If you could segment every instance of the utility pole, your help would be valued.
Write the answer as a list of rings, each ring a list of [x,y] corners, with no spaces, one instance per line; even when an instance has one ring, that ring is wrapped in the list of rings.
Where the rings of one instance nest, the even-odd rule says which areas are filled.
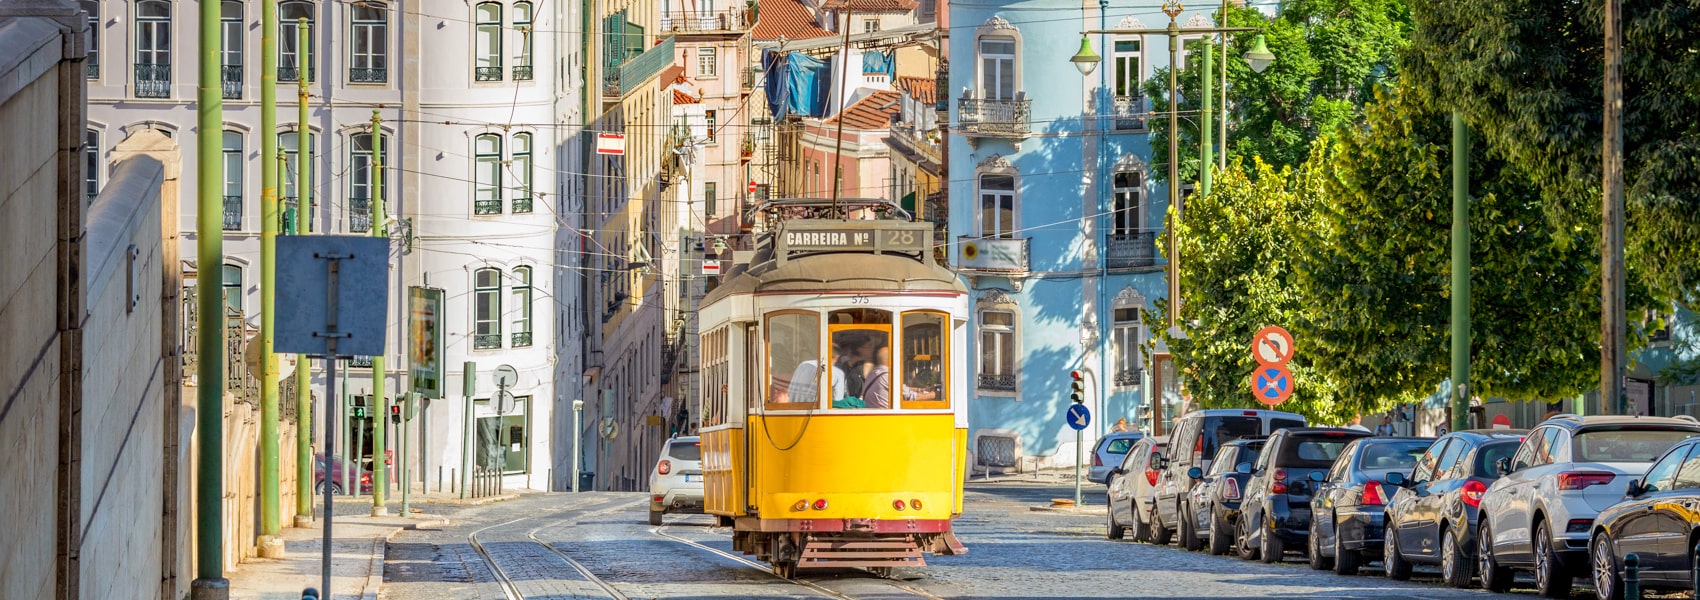
[[[1221,35],[1221,51],[1222,61],[1220,69],[1221,82],[1220,99],[1220,106],[1222,113],[1220,121],[1220,142],[1222,147],[1218,159],[1218,166],[1219,170],[1225,170],[1228,151],[1227,115],[1228,109],[1228,100],[1227,93],[1228,83],[1227,76],[1229,35],[1224,31]],[[1229,22],[1229,7],[1228,0],[1223,0],[1221,7],[1221,17],[1217,27],[1227,27]],[[1208,67],[1204,70],[1208,72]]]
[[[1168,308],[1167,313],[1167,330],[1172,334],[1177,326],[1181,303],[1179,278],[1180,264],[1176,231],[1181,221],[1182,213],[1179,194],[1178,167],[1178,111],[1177,58],[1179,50],[1179,27],[1175,19],[1181,13],[1182,7],[1173,0],[1166,0],[1162,10],[1171,18],[1167,27],[1169,58],[1168,83],[1169,92],[1168,101],[1168,148],[1167,182],[1170,211],[1173,217],[1165,227],[1168,262],[1167,285]]]
[[[1625,363],[1626,325],[1624,250],[1624,189],[1622,142],[1622,0],[1605,0],[1604,17],[1604,35],[1605,73],[1603,87],[1604,103],[1603,180],[1601,269],[1602,275],[1601,414],[1630,414],[1622,394],[1622,382]]]
[[[281,527],[279,452],[279,381],[275,357],[272,351],[275,328],[275,245],[280,225],[278,206],[279,168],[273,157],[277,156],[276,128],[277,10],[276,2],[262,2],[261,92],[261,155],[262,177],[261,210],[262,219],[261,238],[260,330],[256,340],[260,345],[261,372],[260,383],[261,406],[259,455],[260,535],[257,542],[259,555],[268,558],[284,557],[284,546],[279,535]],[[220,129],[201,129],[201,135],[211,135]]]
[[[385,350],[372,358],[372,382],[373,396],[376,407],[373,432],[374,451],[373,500],[372,516],[384,516],[388,514],[385,503],[388,481],[388,469],[385,463],[387,452],[385,429],[389,404],[385,388],[386,379],[385,360],[388,336],[386,331],[385,337]],[[372,158],[369,170],[370,186],[372,191],[370,232],[375,237],[387,237],[384,226],[385,219],[382,184],[382,146],[381,116],[379,109],[374,109],[371,121]],[[388,287],[386,282],[384,297],[380,301],[388,303]]]
[[[1202,66],[1200,76],[1202,91],[1200,113],[1200,178],[1199,193],[1208,195],[1212,190],[1213,143],[1212,137],[1213,121],[1212,110],[1213,82],[1212,47],[1207,40],[1202,44]]]
[[[1453,131],[1452,148],[1453,219],[1451,235],[1451,360],[1452,414],[1451,431],[1461,431],[1469,428],[1470,397],[1469,392],[1471,332],[1471,233],[1469,227],[1469,132],[1461,114],[1454,111],[1451,118]]]
[[[295,520],[296,527],[307,528],[312,521],[313,511],[312,485],[313,481],[311,421],[312,395],[310,389],[309,356],[302,354],[297,356],[295,376],[297,395],[297,508]],[[294,234],[303,235],[310,232],[312,216],[309,210],[311,194],[311,138],[307,125],[309,115],[307,69],[297,69],[297,89],[298,95],[296,201],[295,209],[290,212],[289,230]],[[311,64],[308,26],[304,17],[297,21],[297,53],[303,64]],[[327,454],[325,472],[328,488],[334,459]],[[334,425],[328,418],[324,425],[327,436]],[[275,140],[275,136],[268,133],[265,137]],[[335,402],[332,398],[327,397],[325,402]]]
[[[222,358],[226,355],[223,321],[223,275],[222,146],[223,114],[221,69],[220,4],[215,2],[199,3],[197,118],[197,213],[196,217],[198,346],[196,434],[198,438],[196,482],[196,578],[191,583],[191,600],[226,600],[229,596],[229,582],[223,575],[223,409],[224,367]]]

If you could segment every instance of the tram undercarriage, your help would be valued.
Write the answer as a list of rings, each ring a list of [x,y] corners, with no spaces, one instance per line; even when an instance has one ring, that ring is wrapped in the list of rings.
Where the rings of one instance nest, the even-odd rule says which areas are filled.
[[[882,576],[888,576],[893,567],[920,567],[926,564],[925,555],[962,555],[968,550],[954,537],[948,520],[811,519],[785,520],[765,520],[755,517],[737,518],[733,538],[734,549],[772,564],[776,575],[790,579],[799,568],[855,567],[867,568]]]

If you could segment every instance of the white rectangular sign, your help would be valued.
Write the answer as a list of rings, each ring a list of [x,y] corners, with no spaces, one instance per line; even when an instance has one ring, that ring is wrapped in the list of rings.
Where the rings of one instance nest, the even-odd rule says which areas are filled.
[[[721,272],[721,265],[719,260],[705,260],[702,262],[701,271],[703,275],[719,275]]]
[[[623,155],[625,148],[625,135],[616,133],[597,133],[596,153],[603,155]]]

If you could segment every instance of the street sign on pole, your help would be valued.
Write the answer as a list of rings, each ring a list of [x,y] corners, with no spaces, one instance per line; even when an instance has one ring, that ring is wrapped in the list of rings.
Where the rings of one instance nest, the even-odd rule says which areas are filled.
[[[1067,410],[1067,421],[1069,426],[1076,431],[1076,444],[1077,458],[1075,468],[1075,507],[1080,507],[1082,500],[1081,466],[1084,460],[1082,453],[1084,449],[1083,442],[1083,431],[1091,422],[1090,412],[1085,404],[1077,403],[1069,406]]]
[[[1083,430],[1089,426],[1091,418],[1089,409],[1083,404],[1071,404],[1067,410],[1068,424],[1071,428],[1077,431]]]
[[[502,388],[512,387],[517,384],[518,376],[517,370],[510,365],[503,364],[495,368],[494,375],[494,382],[497,387]]]
[[[1282,327],[1276,326],[1270,326],[1262,329],[1255,334],[1252,343],[1252,354],[1257,363],[1261,365],[1283,365],[1291,360],[1294,349],[1294,343],[1292,335]]]
[[[504,388],[497,391],[493,398],[492,406],[498,415],[504,415],[514,409],[517,401],[514,395]]]
[[[1279,405],[1290,397],[1293,391],[1293,383],[1291,374],[1286,367],[1278,365],[1261,365],[1252,374],[1252,390],[1259,401],[1271,406]]]

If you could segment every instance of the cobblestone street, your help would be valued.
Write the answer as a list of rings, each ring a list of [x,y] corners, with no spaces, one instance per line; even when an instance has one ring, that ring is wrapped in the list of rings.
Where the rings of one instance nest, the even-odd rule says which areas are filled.
[[[1011,480],[969,483],[968,509],[956,523],[962,541],[971,549],[966,556],[934,557],[925,569],[899,569],[890,580],[855,569],[802,570],[795,582],[775,578],[763,564],[734,556],[728,529],[713,527],[709,516],[669,515],[661,528],[647,525],[644,497],[634,493],[529,494],[511,501],[473,507],[424,506],[425,514],[448,519],[448,524],[401,532],[388,546],[383,597],[391,600],[631,598],[998,598],[1239,597],[1402,598],[1530,597],[1526,592],[1502,596],[1441,586],[1437,571],[1420,569],[1410,583],[1388,581],[1372,566],[1363,576],[1345,577],[1310,570],[1295,553],[1285,563],[1270,565],[1103,538],[1102,486],[1086,487],[1087,506],[1073,513],[1033,509],[1073,494],[1072,487],[1054,479],[1036,482]]]

